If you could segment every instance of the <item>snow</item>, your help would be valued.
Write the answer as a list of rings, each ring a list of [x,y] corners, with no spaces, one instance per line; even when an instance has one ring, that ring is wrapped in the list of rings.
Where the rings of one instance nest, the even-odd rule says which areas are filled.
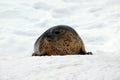
[[[46,0],[48,1],[42,0],[1,0],[0,3],[0,80],[119,80],[120,78],[120,54],[119,56],[120,52],[119,53],[120,47],[120,35],[120,30],[119,26],[120,22],[120,1],[118,0],[98,0],[100,1],[94,0]],[[39,36],[45,31],[49,28],[56,25],[58,25],[61,24],[68,25],[72,27],[76,30],[83,40],[87,51],[92,51],[94,55],[90,56],[75,55],[69,56],[71,55],[61,56],[52,56],[32,57],[31,55],[33,52],[33,47],[34,43]]]
[[[120,75],[120,64],[119,66],[120,59],[119,57],[115,57],[97,56],[52,56],[50,57],[33,57],[15,58],[11,57],[7,58],[2,58],[0,62],[3,65],[1,66],[0,67],[1,71],[0,76],[1,80],[119,80],[120,78],[119,73]],[[9,60],[9,64],[8,62]]]

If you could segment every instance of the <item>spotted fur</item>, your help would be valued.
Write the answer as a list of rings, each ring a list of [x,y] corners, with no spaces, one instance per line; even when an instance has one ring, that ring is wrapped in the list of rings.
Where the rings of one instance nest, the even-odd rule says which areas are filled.
[[[73,28],[70,27],[65,25],[60,25],[53,27],[44,32],[36,41],[34,47],[34,54],[33,52],[32,56],[42,56],[46,55],[50,56],[51,55],[80,55],[78,54],[85,55],[89,55],[93,54],[90,52],[86,52],[83,41],[82,40]]]

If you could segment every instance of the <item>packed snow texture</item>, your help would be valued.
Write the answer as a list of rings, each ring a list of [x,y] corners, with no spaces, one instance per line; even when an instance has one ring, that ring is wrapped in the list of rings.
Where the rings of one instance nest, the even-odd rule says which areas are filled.
[[[120,5],[120,0],[46,0],[0,0],[0,80],[119,80],[120,78],[120,41]],[[35,57],[31,57],[32,52],[33,54],[33,49],[34,43],[39,36],[45,31],[49,28],[56,25],[62,25],[68,25],[74,28],[81,37],[83,40],[87,51],[92,51],[94,55],[90,56],[73,55],[61,56],[49,56]]]

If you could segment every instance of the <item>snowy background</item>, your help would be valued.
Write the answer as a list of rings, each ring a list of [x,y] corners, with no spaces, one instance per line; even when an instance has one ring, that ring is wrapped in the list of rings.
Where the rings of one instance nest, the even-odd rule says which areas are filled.
[[[46,0],[0,0],[0,80],[120,80],[120,25],[120,0]],[[85,44],[87,52],[88,51],[92,51],[94,55],[90,56],[75,55],[73,56],[62,56],[30,57],[33,52],[33,47],[34,43],[39,36],[45,31],[49,28],[56,25],[60,25],[58,24],[68,25],[72,27],[76,30],[83,40]]]

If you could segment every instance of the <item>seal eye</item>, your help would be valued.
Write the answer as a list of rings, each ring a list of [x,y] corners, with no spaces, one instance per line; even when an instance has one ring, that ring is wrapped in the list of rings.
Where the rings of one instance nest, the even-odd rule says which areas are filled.
[[[55,34],[60,34],[60,32],[59,31],[55,31]]]

